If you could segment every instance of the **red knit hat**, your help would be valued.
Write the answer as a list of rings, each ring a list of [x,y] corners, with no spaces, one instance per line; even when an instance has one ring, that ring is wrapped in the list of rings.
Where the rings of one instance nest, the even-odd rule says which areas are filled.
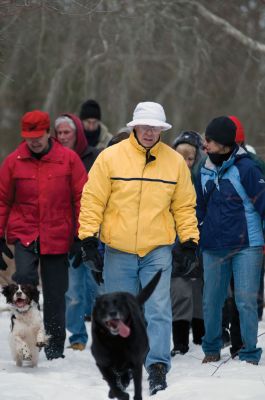
[[[28,112],[22,117],[21,124],[21,136],[24,138],[36,138],[40,137],[45,134],[50,127],[50,119],[48,113],[37,110],[33,110],[35,111]]]
[[[242,124],[238,118],[234,116],[229,116],[229,120],[230,118],[234,123],[236,126],[236,137],[235,139],[236,143],[240,144],[244,142],[245,142],[245,137],[244,128]]]

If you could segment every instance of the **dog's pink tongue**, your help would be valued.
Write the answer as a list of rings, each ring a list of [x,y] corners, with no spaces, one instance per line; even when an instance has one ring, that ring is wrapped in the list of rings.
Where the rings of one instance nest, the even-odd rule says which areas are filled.
[[[118,327],[119,331],[119,335],[125,338],[129,336],[130,334],[130,328],[121,321],[119,321]]]

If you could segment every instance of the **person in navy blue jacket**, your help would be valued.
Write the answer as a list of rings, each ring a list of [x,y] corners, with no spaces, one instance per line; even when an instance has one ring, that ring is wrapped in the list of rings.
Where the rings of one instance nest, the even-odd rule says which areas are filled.
[[[205,131],[205,145],[208,156],[200,172],[200,177],[197,181],[197,214],[200,230],[200,247],[202,251],[204,271],[204,284],[203,305],[205,328],[205,335],[202,342],[202,347],[205,354],[203,363],[219,361],[222,344],[222,308],[226,298],[229,284],[233,274],[236,305],[239,312],[241,333],[243,345],[238,354],[240,360],[254,364],[258,364],[262,351],[257,345],[258,320],[257,307],[257,300],[262,262],[262,248],[264,243],[262,225],[265,215],[265,181],[261,171],[243,148],[235,143],[236,127],[233,121],[227,116],[222,116],[214,119],[210,122]]]

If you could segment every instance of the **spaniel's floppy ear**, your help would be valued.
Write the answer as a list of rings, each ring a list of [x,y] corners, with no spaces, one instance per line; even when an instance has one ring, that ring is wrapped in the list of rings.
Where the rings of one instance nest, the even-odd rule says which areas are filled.
[[[39,302],[39,291],[37,287],[31,284],[26,284],[25,287],[25,291],[29,298],[32,299],[37,305]]]
[[[17,285],[15,284],[10,284],[3,287],[1,293],[6,297],[7,303],[12,303],[12,297],[14,293],[15,293],[17,289]]]

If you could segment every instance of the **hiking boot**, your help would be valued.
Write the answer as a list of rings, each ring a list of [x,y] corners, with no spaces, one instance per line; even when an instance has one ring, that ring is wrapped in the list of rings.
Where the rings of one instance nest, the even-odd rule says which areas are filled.
[[[57,353],[58,354],[54,353],[52,354],[48,354],[50,355],[46,354],[47,361],[48,360],[50,360],[62,358],[62,359],[65,358],[65,355],[60,353],[61,354]]]
[[[191,324],[192,331],[193,337],[193,343],[197,345],[201,345],[202,343],[202,337],[204,336],[205,332],[204,323],[203,319],[197,318],[193,318]]]
[[[220,355],[218,352],[217,354],[205,355],[204,360],[203,358],[202,363],[207,363],[216,362],[220,360]]]
[[[189,348],[189,338],[190,322],[186,320],[178,320],[172,322],[172,328],[173,344],[174,346],[172,351],[171,352],[171,356],[173,357],[177,354],[181,354],[183,355],[188,352]]]
[[[58,350],[59,351],[47,349],[45,351],[47,360],[59,359],[60,358],[65,358],[65,356],[62,351]]]
[[[69,348],[75,350],[83,351],[85,349],[86,345],[82,343],[74,343],[70,344],[67,348]]]
[[[182,344],[177,344],[179,345],[175,345],[173,349],[171,351],[171,357],[173,357],[177,354],[179,354],[183,355],[188,352],[189,348],[189,346]]]
[[[155,394],[159,391],[161,390],[165,390],[167,386],[166,379],[166,375],[167,369],[165,364],[161,363],[156,363],[151,365],[150,365],[147,370],[149,374],[148,381],[149,379],[149,388],[150,396],[154,395]]]
[[[259,362],[255,361],[246,360],[246,363],[254,365],[258,366],[257,365],[259,364],[257,363]]]
[[[53,344],[48,344],[50,345],[46,345],[44,349],[46,356],[47,359],[50,360],[61,358],[65,358],[64,353],[63,355],[64,349],[63,345],[59,346],[57,346]]]

